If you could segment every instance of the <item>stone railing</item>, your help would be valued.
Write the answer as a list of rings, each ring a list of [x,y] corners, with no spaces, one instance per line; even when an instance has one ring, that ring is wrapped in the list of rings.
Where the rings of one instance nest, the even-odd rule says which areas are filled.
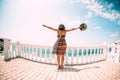
[[[56,55],[51,53],[52,49],[52,46],[46,46],[34,45],[24,44],[14,43],[10,43],[9,51],[8,51],[9,53],[8,54],[10,59],[13,59],[17,57],[21,57],[29,60],[40,62],[46,63],[55,64],[57,63],[56,56]],[[91,63],[99,61],[104,60],[107,58],[107,46],[93,46],[89,47],[67,47],[67,49],[65,57],[65,64],[70,64],[68,65],[77,64],[84,64]]]

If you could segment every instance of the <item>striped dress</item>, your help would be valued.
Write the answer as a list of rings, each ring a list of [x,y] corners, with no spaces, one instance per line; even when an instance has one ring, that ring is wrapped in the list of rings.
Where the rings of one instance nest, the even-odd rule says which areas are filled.
[[[53,48],[52,54],[53,53],[54,53],[58,55],[64,55],[66,52],[66,48],[67,46],[65,38],[65,35],[62,35],[58,42],[56,42]],[[60,36],[61,35],[58,35],[58,39]]]

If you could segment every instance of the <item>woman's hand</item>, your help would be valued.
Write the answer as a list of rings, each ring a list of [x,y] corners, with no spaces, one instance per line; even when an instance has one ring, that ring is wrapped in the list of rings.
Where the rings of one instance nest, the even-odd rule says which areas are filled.
[[[48,27],[47,26],[43,24],[42,26],[44,27]]]

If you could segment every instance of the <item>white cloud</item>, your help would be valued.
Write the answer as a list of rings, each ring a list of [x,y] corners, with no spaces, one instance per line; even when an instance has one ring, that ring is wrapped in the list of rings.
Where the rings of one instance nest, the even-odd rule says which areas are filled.
[[[62,17],[61,16],[59,21],[64,24],[70,26],[76,26],[81,24],[81,23],[80,19],[73,19]]]
[[[111,8],[115,5],[111,3],[107,6],[110,8]]]
[[[100,26],[97,26],[93,29],[98,30],[102,29],[101,28]]]
[[[119,37],[120,36],[120,32],[114,32],[116,33],[112,33],[111,32],[110,37],[114,38],[115,37]]]
[[[120,20],[119,20],[117,22],[120,26]]]
[[[86,9],[87,8],[91,11],[95,13],[95,14],[103,17],[109,19],[113,21],[115,21],[119,19],[120,19],[120,13],[117,11],[112,9],[112,7],[115,5],[112,3],[108,4],[106,1],[105,3],[94,1],[96,0],[74,0],[76,4],[78,1],[78,3],[82,3],[81,2],[86,5]],[[101,3],[102,3],[102,4],[101,5]]]
[[[88,12],[88,13],[85,18],[88,19],[92,17],[93,13],[92,12]]]

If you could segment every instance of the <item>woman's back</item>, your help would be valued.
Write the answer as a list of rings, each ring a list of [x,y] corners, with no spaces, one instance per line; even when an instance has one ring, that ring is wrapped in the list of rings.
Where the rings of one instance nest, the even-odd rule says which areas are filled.
[[[64,30],[58,30],[57,35],[60,36],[58,35],[62,35],[66,36],[66,31]]]

